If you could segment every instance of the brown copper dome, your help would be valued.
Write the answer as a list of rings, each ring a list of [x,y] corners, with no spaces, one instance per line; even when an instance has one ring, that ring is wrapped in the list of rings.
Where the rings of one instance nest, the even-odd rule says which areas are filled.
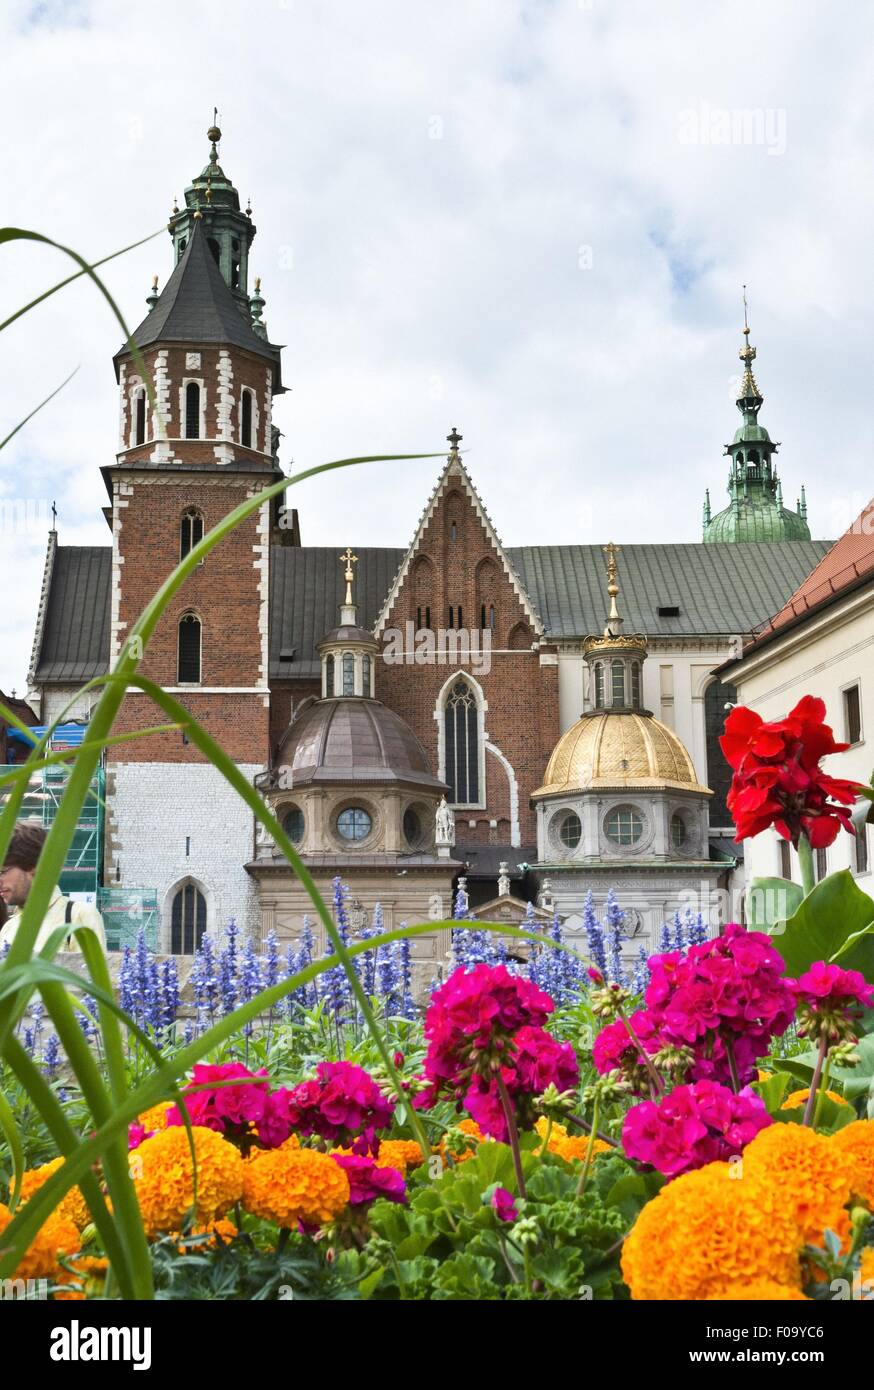
[[[318,701],[304,710],[287,731],[279,755],[279,764],[292,769],[293,785],[300,786],[316,782],[330,783],[405,784],[441,793],[446,785],[431,773],[426,752],[414,733],[398,715],[376,700],[357,697],[337,697]]]

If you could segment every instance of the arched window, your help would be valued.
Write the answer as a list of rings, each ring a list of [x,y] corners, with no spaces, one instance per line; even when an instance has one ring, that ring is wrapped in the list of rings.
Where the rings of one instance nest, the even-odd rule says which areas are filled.
[[[200,512],[191,507],[182,517],[180,529],[180,559],[184,559],[203,537],[203,518]]]
[[[604,707],[604,691],[603,664],[600,662],[596,662],[594,670],[595,698],[595,708],[599,709]]]
[[[141,388],[136,392],[135,404],[134,442],[137,446],[145,443],[146,435],[146,395],[145,388]]]
[[[449,630],[454,628],[454,607],[450,605],[449,607],[448,626]]]
[[[206,930],[206,902],[204,896],[194,883],[187,883],[178,889],[173,899],[171,913],[171,953],[175,955],[193,955],[200,946]]]
[[[179,243],[178,250],[178,260],[181,260],[185,250],[187,242],[187,238],[182,238]]]
[[[625,704],[625,676],[624,663],[620,660],[614,660],[612,663],[611,678],[612,698],[612,704],[621,706]]]
[[[325,694],[326,698],[331,698],[334,694],[334,673],[335,659],[332,653],[326,657],[325,666]]]
[[[199,619],[194,613],[187,613],[181,618],[178,630],[178,684],[198,684],[201,679],[201,624]]]
[[[231,288],[238,289],[240,285],[240,244],[237,239],[233,239],[231,244],[232,248],[231,273]]]
[[[195,382],[189,382],[186,387],[185,394],[185,438],[195,439],[200,437],[200,385]]]
[[[372,677],[372,662],[369,653],[363,656],[362,668],[363,672],[362,690],[363,696],[368,696],[372,695],[371,685]]]
[[[253,447],[252,442],[252,391],[245,388],[242,393],[241,410],[241,443],[243,447],[249,448]]]
[[[496,612],[494,604],[490,604],[488,611],[488,626],[491,632],[494,633],[496,620]]]
[[[342,663],[343,688],[342,692],[344,696],[350,696],[354,695],[354,669],[355,663],[353,653],[347,652],[343,654]]]
[[[477,703],[474,691],[466,680],[458,679],[451,688],[444,711],[446,781],[449,786],[449,801],[456,805],[474,804],[480,800],[480,786],[479,728]]]

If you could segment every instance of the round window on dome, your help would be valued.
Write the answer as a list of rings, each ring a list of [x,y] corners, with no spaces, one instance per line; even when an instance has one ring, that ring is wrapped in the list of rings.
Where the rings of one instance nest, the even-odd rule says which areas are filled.
[[[687,840],[687,827],[684,819],[679,813],[675,813],[671,818],[670,831],[672,847],[677,850],[682,849]]]
[[[282,824],[285,833],[293,844],[299,844],[303,838],[305,822],[303,812],[297,807],[292,807],[285,813]]]
[[[557,828],[559,840],[566,848],[573,849],[579,845],[581,837],[581,821],[577,814],[572,811],[568,811],[559,816]]]
[[[615,808],[608,814],[605,824],[607,836],[616,843],[622,846],[631,846],[639,841],[643,833],[644,824],[642,819],[633,806],[624,805]]]
[[[339,814],[336,824],[339,835],[349,841],[360,841],[368,836],[372,828],[372,819],[369,813],[362,807],[348,807]]]
[[[410,807],[404,812],[403,821],[403,833],[408,844],[412,847],[419,844],[422,834],[422,827],[420,818],[415,809]]]

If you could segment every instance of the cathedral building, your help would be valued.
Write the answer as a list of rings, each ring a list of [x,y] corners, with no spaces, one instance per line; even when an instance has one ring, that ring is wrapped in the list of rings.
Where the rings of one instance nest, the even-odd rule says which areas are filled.
[[[726,663],[818,564],[828,545],[810,539],[804,507],[786,512],[766,430],[746,332],[740,430],[731,446],[730,507],[706,521],[703,543],[625,545],[605,566],[603,545],[503,545],[464,461],[462,435],[452,427],[447,457],[417,523],[396,548],[369,547],[366,536],[338,538],[333,547],[306,547],[306,517],[268,500],[206,557],[176,593],[143,657],[142,672],[172,691],[265,794],[323,891],[337,873],[348,883],[357,920],[366,921],[379,901],[388,925],[442,918],[462,877],[474,908],[503,897],[552,901],[571,919],[585,890],[629,892],[644,935],[654,937],[669,903],[684,889],[702,894],[737,879],[737,851],[725,807],[728,773],[717,746],[727,703],[737,697]],[[212,127],[208,161],[170,217],[174,269],[134,334],[157,408],[127,346],[116,353],[118,432],[114,458],[103,467],[110,544],[66,547],[50,532],[29,680],[29,700],[44,724],[56,718],[86,680],[107,671],[157,585],[221,517],[283,476],[271,406],[283,388],[280,349],[268,339],[259,282],[248,288],[254,222],[218,161],[219,130]],[[190,955],[205,931],[218,932],[231,917],[258,940],[273,925],[284,938],[296,934],[307,903],[293,875],[245,806],[181,731],[122,743],[107,751],[103,882],[156,895],[160,911],[158,949]],[[128,693],[115,732],[132,732],[158,722],[146,696]],[[416,940],[421,965],[446,953],[437,932]],[[94,694],[79,698],[72,715],[87,723]],[[624,627],[616,608],[617,562]]]

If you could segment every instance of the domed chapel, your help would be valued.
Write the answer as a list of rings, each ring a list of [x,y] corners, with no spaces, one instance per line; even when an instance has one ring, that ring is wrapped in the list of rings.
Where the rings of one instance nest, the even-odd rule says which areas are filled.
[[[504,544],[476,487],[460,431],[450,429],[446,459],[392,547],[369,545],[367,534],[307,546],[307,515],[268,499],[197,565],[170,602],[146,650],[141,672],[174,693],[268,798],[324,891],[336,874],[348,883],[355,923],[368,923],[378,900],[389,925],[440,919],[462,878],[473,910],[497,898],[552,901],[575,928],[587,888],[599,897],[613,886],[643,944],[654,945],[664,916],[684,891],[697,892],[704,915],[714,917],[707,893],[739,883],[741,870],[725,801],[729,775],[717,743],[734,687],[715,675],[751,631],[779,609],[824,555],[829,543],[810,539],[805,504],[785,510],[769,435],[758,423],[761,402],[745,323],[739,428],[731,455],[730,506],[715,517],[706,506],[704,539],[696,543],[677,499],[677,542],[623,545],[620,618],[617,551],[604,564],[603,537],[576,544]],[[54,523],[49,534],[29,679],[29,701],[43,724],[64,715],[87,725],[97,694],[76,692],[112,666],[137,617],[163,578],[232,508],[285,476],[272,409],[284,390],[281,349],[266,329],[268,284],[249,278],[259,256],[255,216],[226,172],[222,135],[216,124],[208,130],[209,156],[169,214],[170,274],[146,295],[147,314],[132,336],[140,356],[106,343],[117,381],[117,424],[106,420],[106,545],[68,546]],[[180,730],[146,735],[108,748],[99,828],[99,885],[156,903],[155,949],[186,957],[232,918],[259,945],[272,926],[289,943],[300,931],[306,899],[250,811]],[[153,729],[156,712],[142,693],[129,691],[115,733]],[[436,934],[415,941],[423,972],[445,956],[447,943]],[[475,457],[494,466],[487,439],[475,438]],[[294,439],[293,409],[284,429]]]

